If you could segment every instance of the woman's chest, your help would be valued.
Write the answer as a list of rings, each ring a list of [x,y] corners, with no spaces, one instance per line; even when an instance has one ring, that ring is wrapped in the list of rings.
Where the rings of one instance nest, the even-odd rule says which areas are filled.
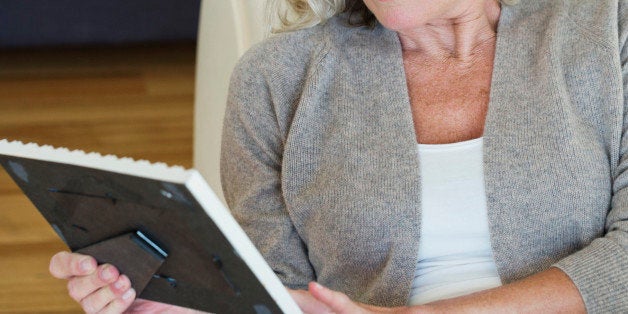
[[[492,69],[492,64],[481,60],[474,64],[466,65],[447,63],[433,63],[417,62],[410,59],[404,59],[407,86],[413,118],[417,142],[428,144],[453,143],[481,137],[483,133],[486,114],[488,109]]]

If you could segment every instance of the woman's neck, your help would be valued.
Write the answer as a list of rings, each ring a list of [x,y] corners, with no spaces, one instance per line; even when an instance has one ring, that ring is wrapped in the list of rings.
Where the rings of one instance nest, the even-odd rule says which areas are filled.
[[[462,62],[472,61],[476,53],[493,47],[501,9],[498,1],[493,0],[485,1],[469,1],[459,8],[450,11],[447,16],[435,19],[417,28],[406,30],[397,30],[404,53],[418,53],[426,57],[445,60],[455,59]]]

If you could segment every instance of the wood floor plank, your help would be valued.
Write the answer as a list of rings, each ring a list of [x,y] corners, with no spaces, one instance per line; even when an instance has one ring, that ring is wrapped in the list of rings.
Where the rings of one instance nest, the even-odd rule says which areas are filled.
[[[113,75],[105,77],[67,77],[63,76],[40,78],[19,78],[15,79],[5,78],[0,80],[0,85],[4,87],[0,91],[0,98],[7,100],[18,98],[25,99],[47,97],[63,97],[68,94],[77,95],[86,95],[101,94],[106,95],[109,93],[118,94],[142,94],[146,93],[146,88],[144,80],[140,73],[123,74],[125,75]]]

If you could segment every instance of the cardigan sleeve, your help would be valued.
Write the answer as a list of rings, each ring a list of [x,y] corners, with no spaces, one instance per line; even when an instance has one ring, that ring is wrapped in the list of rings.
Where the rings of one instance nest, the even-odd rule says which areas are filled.
[[[613,174],[613,194],[610,208],[607,215],[604,236],[595,240],[582,250],[563,259],[554,265],[562,270],[574,281],[580,292],[589,313],[628,313],[628,113],[628,46],[627,42],[628,34],[628,9],[620,0],[619,21],[619,35],[620,57],[622,67],[624,103],[623,124],[619,146],[619,158]]]
[[[223,129],[221,155],[221,177],[224,194],[228,205],[232,213],[274,271],[285,285],[294,289],[305,289],[308,282],[314,280],[314,273],[307,257],[307,249],[296,230],[288,213],[282,192],[281,174],[283,145],[284,139],[273,110],[272,98],[268,82],[263,73],[264,59],[249,53],[240,60],[233,73],[231,79]]]

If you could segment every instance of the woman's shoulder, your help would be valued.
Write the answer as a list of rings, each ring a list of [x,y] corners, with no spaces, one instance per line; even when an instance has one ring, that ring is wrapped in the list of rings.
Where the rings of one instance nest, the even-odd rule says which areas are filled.
[[[240,59],[236,67],[236,71],[243,72],[253,72],[259,75],[270,75],[274,77],[285,75],[293,77],[300,75],[307,75],[311,70],[316,68],[331,51],[343,51],[350,46],[360,45],[364,47],[363,37],[377,37],[382,30],[365,27],[356,27],[349,24],[345,16],[341,15],[332,18],[325,23],[304,29],[274,34],[249,49]]]
[[[508,33],[512,38],[513,42],[522,41],[532,41],[545,38],[555,43],[578,41],[609,50],[617,50],[618,42],[618,36],[622,47],[621,37],[626,35],[628,23],[628,0],[600,0],[592,1],[570,0],[520,0],[517,4],[506,6],[500,18],[500,26],[513,31]]]
[[[253,70],[257,72],[262,71],[280,70],[282,68],[293,68],[297,66],[306,64],[308,60],[320,55],[325,48],[326,41],[323,26],[315,26],[310,28],[289,32],[274,34],[260,42],[254,45],[242,56],[238,62],[238,66]]]

